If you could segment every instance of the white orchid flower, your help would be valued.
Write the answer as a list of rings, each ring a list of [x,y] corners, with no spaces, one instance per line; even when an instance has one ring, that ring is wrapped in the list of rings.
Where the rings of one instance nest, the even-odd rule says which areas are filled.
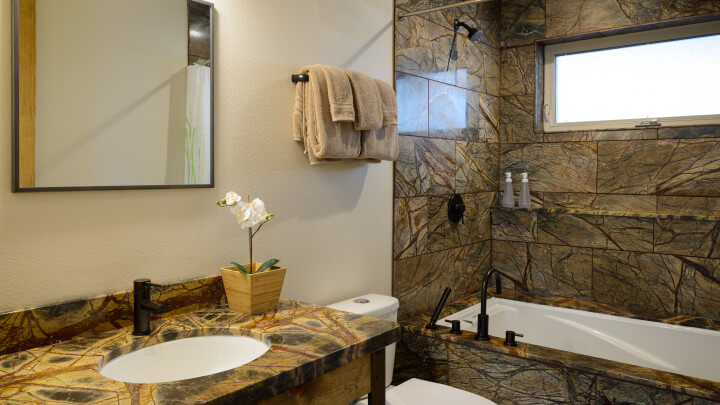
[[[225,204],[231,206],[229,205],[234,205],[240,202],[241,201],[241,197],[236,193],[232,191],[231,191],[226,194],[225,198]]]
[[[270,215],[266,211],[264,203],[260,199],[256,199],[251,203],[246,203],[240,202],[235,205],[232,211],[236,218],[242,229],[250,228],[262,223],[269,219]]]

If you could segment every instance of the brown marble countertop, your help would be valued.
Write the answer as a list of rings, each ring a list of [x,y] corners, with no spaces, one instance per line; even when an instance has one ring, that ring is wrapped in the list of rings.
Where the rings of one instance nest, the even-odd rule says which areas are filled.
[[[244,315],[222,308],[201,310],[153,322],[153,333],[149,336],[133,336],[131,328],[117,329],[90,336],[79,337],[55,344],[0,356],[0,402],[5,403],[236,403],[254,403],[274,396],[380,349],[400,339],[400,327],[394,323],[281,298],[278,310],[255,316]],[[265,342],[271,349],[257,359],[240,367],[208,376],[166,383],[148,384],[123,383],[106,378],[99,373],[99,366],[125,353],[161,342],[201,335],[237,335],[250,336]]]
[[[471,347],[539,361],[571,369],[603,375],[608,377],[651,386],[666,390],[674,391],[715,401],[720,401],[720,382],[716,382],[589,356],[520,342],[516,348],[503,345],[503,338],[491,336],[491,341],[474,340],[475,332],[464,331],[459,335],[449,334],[450,328],[440,324],[435,330],[426,329],[432,314],[425,313],[400,321],[404,333],[409,332]],[[611,306],[563,298],[543,297],[506,290],[501,294],[488,294],[496,297],[541,304],[655,321],[686,326],[720,330],[720,325],[710,320],[690,317],[677,317],[660,320],[637,317]],[[480,302],[480,293],[465,298],[448,304],[441,313],[441,319]]]

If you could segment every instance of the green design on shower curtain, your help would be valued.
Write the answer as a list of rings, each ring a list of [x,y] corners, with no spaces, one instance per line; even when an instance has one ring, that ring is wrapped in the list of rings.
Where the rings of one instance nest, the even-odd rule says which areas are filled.
[[[185,147],[186,175],[185,184],[198,184],[197,173],[197,169],[199,165],[200,155],[200,149],[198,144],[197,146],[196,128],[190,124],[189,118],[186,118],[185,141]]]

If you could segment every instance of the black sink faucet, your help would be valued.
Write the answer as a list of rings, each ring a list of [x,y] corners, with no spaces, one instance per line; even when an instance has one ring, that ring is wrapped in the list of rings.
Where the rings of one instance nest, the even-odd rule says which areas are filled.
[[[149,279],[138,279],[134,281],[134,328],[133,335],[149,335],[151,331],[150,326],[150,312],[159,313],[165,312],[166,308],[164,305],[158,304],[150,301],[150,287],[159,287],[160,285],[151,283]]]
[[[486,341],[491,339],[488,333],[489,327],[489,317],[487,314],[487,287],[491,276],[495,273],[496,283],[496,294],[502,294],[502,287],[500,277],[501,273],[492,268],[487,271],[483,279],[481,294],[481,312],[478,316],[478,323],[476,339]]]

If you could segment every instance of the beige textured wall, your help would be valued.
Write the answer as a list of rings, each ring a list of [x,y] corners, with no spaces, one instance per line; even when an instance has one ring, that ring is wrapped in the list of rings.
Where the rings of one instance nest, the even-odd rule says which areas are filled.
[[[309,0],[305,1],[217,0],[216,5],[216,189],[195,190],[149,190],[14,194],[10,192],[11,97],[10,54],[10,1],[0,4],[0,106],[0,263],[0,312],[131,288],[132,279],[146,276],[160,283],[213,274],[230,260],[245,261],[247,250],[244,234],[225,211],[214,206],[214,201],[229,189],[261,196],[277,217],[256,237],[256,258],[279,257],[288,269],[283,295],[321,304],[367,292],[390,293],[391,268],[392,164],[345,163],[326,167],[310,167],[289,131],[294,89],[288,77],[302,64],[323,63],[344,66],[392,81],[392,0]]]

